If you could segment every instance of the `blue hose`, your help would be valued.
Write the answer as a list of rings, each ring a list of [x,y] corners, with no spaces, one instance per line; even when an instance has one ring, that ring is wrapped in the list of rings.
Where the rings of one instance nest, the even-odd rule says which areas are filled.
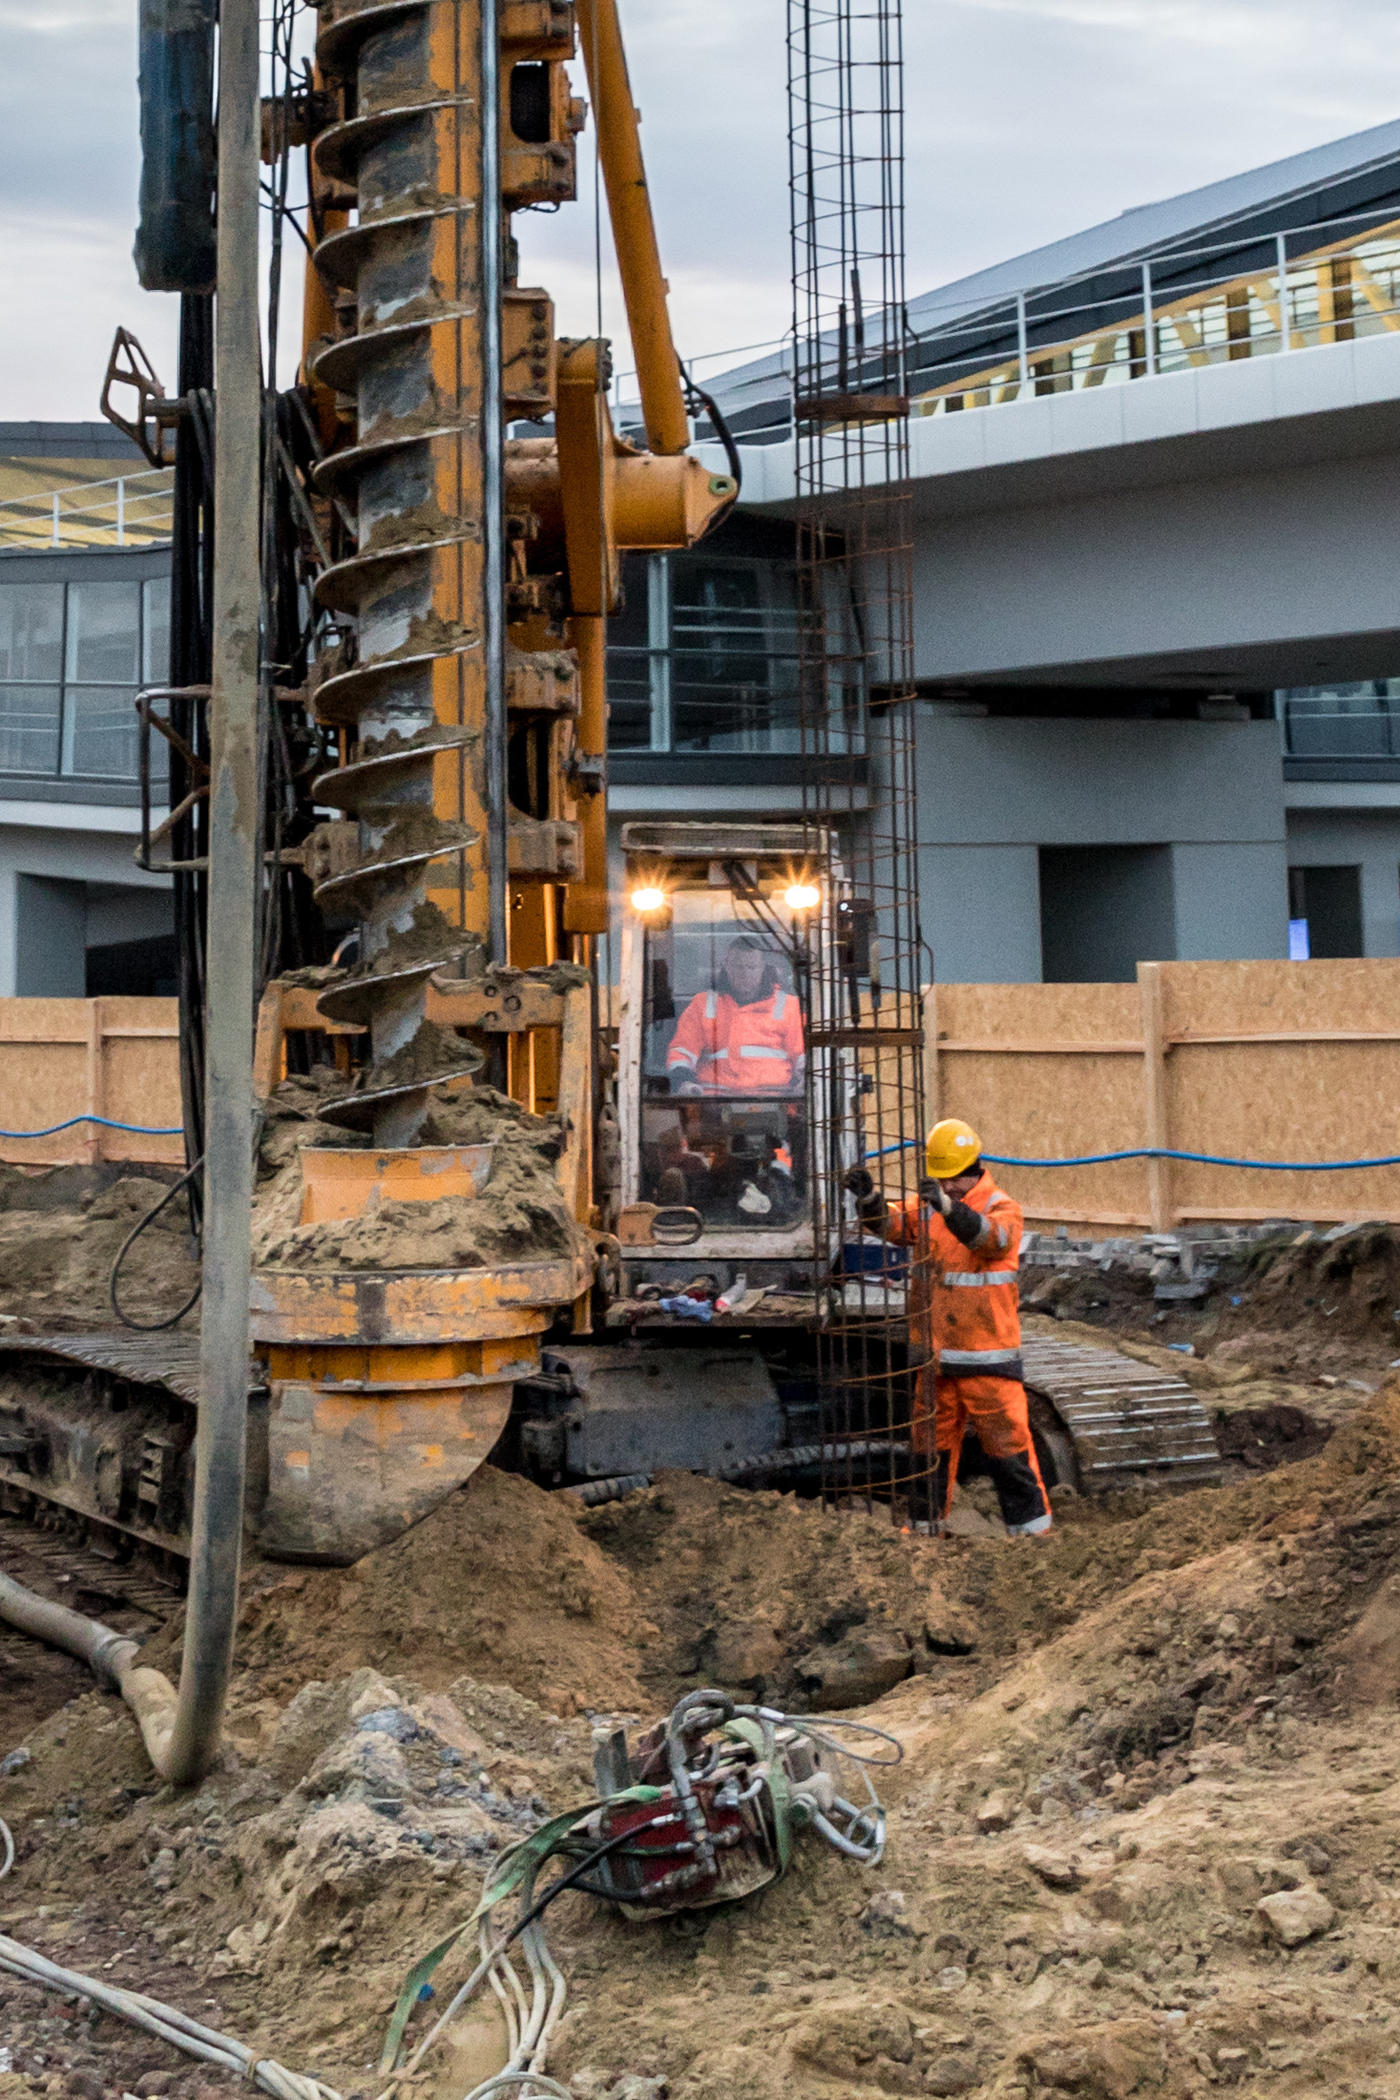
[[[1336,1161],[1280,1161],[1229,1157],[1167,1148],[1142,1147],[1066,1158],[1041,1158],[998,1155],[985,1150],[980,1157],[991,1163],[1026,1169],[1044,1169],[1085,1166],[1136,1159],[1164,1159],[1250,1170],[1301,1172],[1328,1172],[1362,1170],[1400,1165],[1400,1155],[1383,1156]],[[910,1139],[865,1156],[880,1157],[922,1144],[922,1140]]]
[[[133,1134],[159,1136],[177,1136],[182,1134],[182,1126],[140,1126],[96,1115],[79,1115],[43,1129],[14,1131],[0,1129],[0,1140],[37,1139],[60,1133],[79,1124],[90,1123]]]

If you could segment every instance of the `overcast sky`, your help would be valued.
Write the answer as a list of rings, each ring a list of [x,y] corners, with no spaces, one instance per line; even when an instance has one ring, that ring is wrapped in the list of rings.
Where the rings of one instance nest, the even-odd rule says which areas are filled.
[[[1400,115],[1400,28],[1393,5],[1381,0],[905,0],[910,295],[1125,210]],[[134,326],[172,388],[175,299],[140,292],[130,261],[137,174],[135,0],[0,0],[0,419],[92,417],[114,326]],[[621,0],[679,342],[689,356],[767,340],[781,332],[788,318],[784,0]],[[529,274],[554,292],[564,333],[591,333],[596,321],[591,169],[584,159],[578,207],[519,222]],[[604,325],[615,333],[619,314],[605,266]]]

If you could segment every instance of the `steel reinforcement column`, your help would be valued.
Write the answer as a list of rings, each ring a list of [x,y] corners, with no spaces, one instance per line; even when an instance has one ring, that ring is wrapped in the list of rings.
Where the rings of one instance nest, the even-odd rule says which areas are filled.
[[[912,544],[904,267],[902,50],[899,0],[789,0],[790,181],[794,308],[794,397],[805,823],[811,864],[822,869],[828,938],[816,948],[806,982],[821,1389],[827,1496],[925,1501],[932,1460],[914,1452],[917,1373],[929,1350],[927,1265],[914,1248],[889,1250],[880,1267],[845,1275],[845,1244],[861,1239],[842,1185],[847,1170],[864,1160],[891,1203],[916,1197],[924,1126],[922,980],[915,823]],[[858,812],[853,791],[860,765],[869,784],[869,807]]]

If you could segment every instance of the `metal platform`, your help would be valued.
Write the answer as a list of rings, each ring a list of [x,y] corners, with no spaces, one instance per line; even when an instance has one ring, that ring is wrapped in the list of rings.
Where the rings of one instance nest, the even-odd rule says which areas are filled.
[[[1186,1381],[1111,1349],[1050,1337],[1027,1337],[1023,1343],[1024,1380],[1029,1391],[1042,1395],[1060,1417],[1071,1437],[1083,1489],[1090,1493],[1102,1492],[1159,1474],[1183,1484],[1200,1484],[1221,1478],[1222,1463],[1213,1426],[1198,1396]]]

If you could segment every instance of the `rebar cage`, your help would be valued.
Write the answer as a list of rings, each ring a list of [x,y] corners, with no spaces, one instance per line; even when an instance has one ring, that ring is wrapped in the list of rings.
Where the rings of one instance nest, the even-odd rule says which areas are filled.
[[[811,866],[821,874],[829,938],[814,947],[806,977],[809,1107],[813,1120],[814,1249],[825,1498],[834,1502],[886,1500],[897,1516],[925,1501],[932,1472],[931,1427],[916,1404],[930,1355],[928,1250],[917,1221],[923,1118],[922,946],[919,926],[913,717],[912,540],[904,253],[902,42],[899,0],[789,0],[788,29],[794,410],[804,824]],[[862,1233],[845,1180],[864,1163],[889,1204],[890,1240]]]

